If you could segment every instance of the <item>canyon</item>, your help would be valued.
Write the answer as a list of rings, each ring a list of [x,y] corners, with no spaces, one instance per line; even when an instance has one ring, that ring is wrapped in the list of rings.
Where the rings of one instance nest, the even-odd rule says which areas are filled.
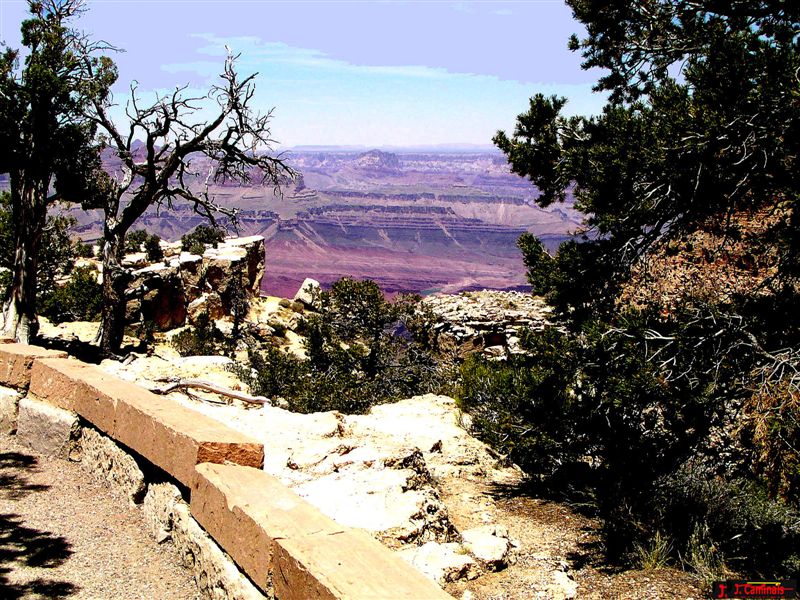
[[[297,173],[296,179],[276,189],[253,181],[250,185],[212,184],[208,191],[222,207],[237,210],[238,232],[224,218],[220,223],[242,236],[259,235],[265,237],[267,271],[262,286],[263,292],[284,297],[294,292],[307,275],[326,285],[343,276],[375,279],[388,294],[404,292],[427,293],[484,289],[526,289],[524,267],[515,240],[526,230],[538,235],[551,250],[579,229],[582,218],[571,197],[565,203],[542,209],[535,204],[537,190],[530,182],[510,172],[504,156],[490,149],[427,149],[386,151],[327,148],[290,150],[280,155]],[[170,209],[149,210],[135,226],[173,241],[205,221],[186,204],[177,204]],[[99,239],[102,230],[100,213],[72,207],[65,210],[77,219],[76,233],[85,240]],[[193,186],[203,186],[210,166],[198,160]],[[119,162],[106,155],[106,168],[113,173],[119,171]]]

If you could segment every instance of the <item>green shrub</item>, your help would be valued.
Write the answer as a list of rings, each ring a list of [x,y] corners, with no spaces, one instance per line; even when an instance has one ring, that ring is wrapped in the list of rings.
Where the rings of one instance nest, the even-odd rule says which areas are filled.
[[[125,245],[125,251],[128,253],[136,253],[144,251],[149,262],[153,263],[162,261],[164,257],[163,251],[160,245],[161,238],[156,234],[150,234],[145,230],[136,230],[126,234]]]
[[[139,230],[130,231],[125,237],[125,253],[137,253],[142,251],[143,244],[149,239],[150,235],[146,230],[141,229]]]
[[[657,547],[656,537],[672,542],[673,554],[686,553],[693,531],[705,531],[705,544],[716,549],[727,563],[746,572],[787,569],[794,559],[787,548],[798,546],[796,510],[757,491],[756,479],[747,472],[749,461],[735,455],[723,463],[714,458],[734,436],[710,443],[709,431],[719,426],[737,396],[736,381],[753,367],[754,356],[741,320],[730,317],[718,307],[680,309],[667,316],[658,311],[620,313],[614,325],[587,321],[579,333],[550,330],[526,334],[521,341],[530,354],[499,363],[473,356],[462,367],[457,403],[472,415],[475,433],[519,464],[551,493],[561,493],[579,502],[589,501],[602,520],[604,543],[610,559],[628,562]],[[702,471],[718,486],[705,494],[699,474],[687,480],[678,467],[692,460],[716,465],[718,472]],[[786,541],[785,550],[767,549],[773,538]],[[743,544],[762,549],[748,552]]]
[[[194,254],[202,255],[205,251],[208,244],[215,248],[225,239],[225,233],[220,229],[204,225],[198,225],[192,232],[188,233],[181,238],[182,246],[182,250]]]
[[[75,218],[62,215],[48,215],[39,250],[37,273],[37,290],[39,307],[48,305],[51,295],[58,289],[57,281],[71,273],[76,256],[92,256],[91,247],[79,241],[73,241],[68,231],[76,224]],[[0,267],[13,269],[15,248],[13,216],[10,207],[10,193],[0,192]],[[8,284],[4,286],[3,292],[7,291],[11,275],[9,274]]]
[[[172,337],[171,344],[176,351],[182,356],[204,356],[220,354],[220,350],[224,345],[225,339],[209,317],[208,313],[203,313],[197,318],[194,326],[185,329]]]
[[[102,310],[102,285],[98,283],[95,271],[87,267],[82,267],[74,270],[70,279],[65,285],[58,287],[46,297],[42,304],[41,313],[53,322],[58,323],[66,321],[94,321],[99,320]]]
[[[570,37],[570,48],[581,53],[584,67],[605,69],[595,86],[610,93],[602,111],[590,116],[564,116],[565,98],[535,94],[510,136],[500,131],[493,140],[508,158],[512,171],[532,181],[540,208],[568,200],[583,216],[581,238],[562,244],[552,259],[532,235],[519,239],[530,283],[551,302],[567,336],[563,373],[545,354],[565,349],[545,338],[542,363],[516,361],[493,372],[486,364],[467,364],[461,402],[477,413],[477,434],[508,449],[546,484],[583,485],[602,519],[604,547],[610,557],[627,561],[638,553],[663,555],[670,543],[676,556],[708,577],[726,573],[726,565],[743,573],[782,577],[797,569],[798,412],[800,383],[800,208],[795,163],[783,159],[797,156],[798,105],[775,101],[795,93],[800,57],[796,50],[797,13],[749,7],[738,15],[713,3],[657,3],[656,10],[630,11],[627,3],[567,2],[589,34]],[[756,285],[745,284],[737,294],[728,293],[724,263],[756,277]],[[632,312],[625,291],[652,276],[656,281]],[[721,292],[707,307],[697,295],[716,276]],[[679,78],[668,72],[676,60],[683,61]],[[699,273],[692,265],[715,263],[708,273]],[[490,406],[479,406],[482,394]]]
[[[147,260],[152,263],[159,262],[164,259],[164,254],[160,244],[161,238],[154,234],[147,238],[144,244],[145,251]]]
[[[764,483],[743,477],[723,478],[712,466],[690,461],[683,465],[657,488],[653,502],[652,520],[669,525],[676,534],[690,567],[704,577],[710,579],[717,578],[728,570],[768,577],[790,577],[800,569],[800,510],[795,506],[770,497]]]
[[[494,361],[479,355],[470,355],[461,367],[459,384],[456,394],[458,406],[473,417],[474,431],[484,440],[531,474],[552,475],[558,466],[582,456],[582,449],[570,422],[571,413],[575,411],[577,401],[575,395],[578,384],[576,346],[566,335],[553,327],[538,333],[527,333],[522,340],[531,354],[510,356],[506,362]]]
[[[392,303],[386,301],[379,287],[374,282],[343,279],[334,283],[330,291],[320,293],[318,314],[309,316],[302,321],[308,360],[302,360],[278,350],[270,349],[263,353],[251,352],[249,365],[241,365],[238,372],[245,374],[255,394],[286,398],[291,410],[302,412],[337,410],[348,413],[366,412],[372,405],[396,400],[433,390],[441,383],[436,376],[440,371],[427,342],[427,333],[415,311],[419,299],[402,298]]]
[[[84,242],[79,239],[74,242],[74,250],[75,256],[82,258],[94,258],[94,250],[92,245]]]
[[[287,333],[288,329],[286,325],[280,322],[272,320],[267,323],[269,327],[273,330],[275,336],[278,337],[285,338]]]
[[[242,326],[250,310],[250,294],[245,285],[244,277],[239,273],[236,281],[229,286],[224,299],[230,308],[229,310],[233,323],[233,327],[231,343],[240,339]]]

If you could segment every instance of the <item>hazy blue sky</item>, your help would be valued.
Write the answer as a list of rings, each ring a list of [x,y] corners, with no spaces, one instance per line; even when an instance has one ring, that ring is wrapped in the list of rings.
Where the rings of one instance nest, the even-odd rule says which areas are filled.
[[[581,31],[562,0],[472,1],[260,0],[95,0],[77,23],[84,31],[126,50],[114,56],[121,72],[115,98],[124,102],[130,81],[136,79],[144,99],[183,83],[199,90],[209,87],[222,68],[226,44],[242,56],[239,63],[241,73],[259,72],[257,102],[264,110],[274,107],[273,136],[284,146],[307,144],[400,145],[451,143],[489,144],[496,129],[512,129],[515,116],[526,108],[528,98],[537,91],[568,96],[570,113],[597,112],[603,100],[589,90],[597,75],[581,71],[579,56],[566,50],[568,34]],[[19,46],[19,24],[25,13],[27,2],[0,0],[0,38],[13,47]]]

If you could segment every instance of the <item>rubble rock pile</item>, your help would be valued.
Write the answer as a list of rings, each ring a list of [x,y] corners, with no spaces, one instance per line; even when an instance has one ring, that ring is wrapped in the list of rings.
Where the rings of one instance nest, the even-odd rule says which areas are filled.
[[[478,351],[491,356],[500,357],[522,352],[519,344],[521,331],[526,328],[538,330],[550,325],[551,308],[539,297],[520,292],[483,290],[472,292],[463,292],[457,295],[435,295],[424,298],[424,305],[433,312],[438,321],[434,326],[441,348],[457,352],[461,357]]]

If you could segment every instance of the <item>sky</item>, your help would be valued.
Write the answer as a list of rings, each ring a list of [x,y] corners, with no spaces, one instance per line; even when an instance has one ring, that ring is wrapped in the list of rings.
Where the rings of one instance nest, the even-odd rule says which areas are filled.
[[[87,2],[88,10],[74,23],[84,32],[124,50],[112,55],[120,70],[114,98],[123,106],[135,79],[141,99],[148,100],[179,85],[189,85],[189,92],[202,93],[217,81],[228,47],[239,56],[237,66],[242,76],[257,72],[255,105],[263,112],[272,109],[272,134],[281,148],[303,145],[347,145],[373,147],[454,144],[489,145],[497,129],[512,131],[516,115],[526,110],[529,97],[538,92],[568,97],[568,114],[598,113],[604,98],[590,90],[598,74],[580,69],[580,56],[566,49],[569,34],[583,32],[562,0],[473,1],[426,0],[408,1],[344,0],[99,0]],[[12,47],[19,47],[19,28],[28,4],[19,0],[0,0],[0,40]]]

